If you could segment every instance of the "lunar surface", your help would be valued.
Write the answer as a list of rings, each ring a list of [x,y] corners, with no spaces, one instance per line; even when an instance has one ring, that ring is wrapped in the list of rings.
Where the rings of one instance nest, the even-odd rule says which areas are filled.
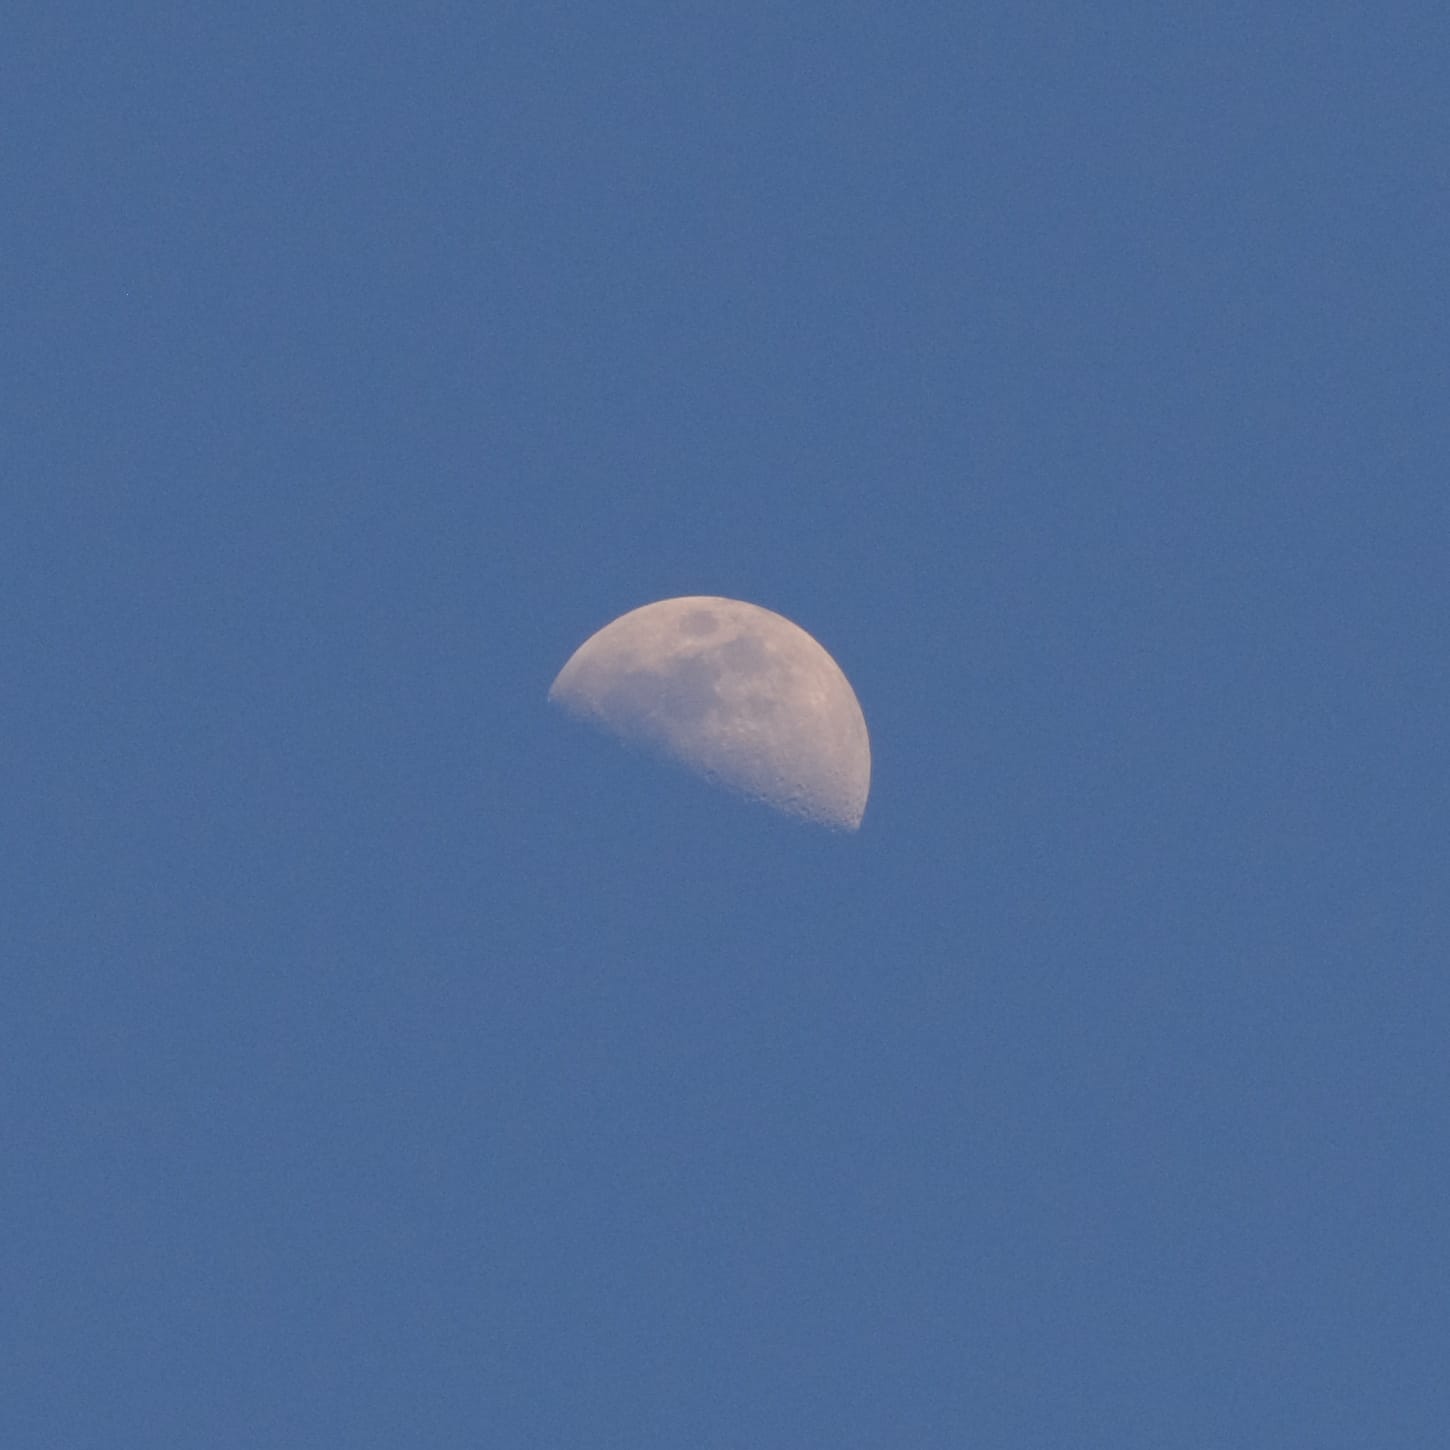
[[[672,759],[712,781],[792,815],[836,829],[855,831],[864,814],[870,783],[870,745],[865,721],[853,688],[829,653],[798,625],[764,608],[728,598],[700,596],[669,599],[634,609],[596,632],[573,654],[552,685],[549,698],[572,715]]]

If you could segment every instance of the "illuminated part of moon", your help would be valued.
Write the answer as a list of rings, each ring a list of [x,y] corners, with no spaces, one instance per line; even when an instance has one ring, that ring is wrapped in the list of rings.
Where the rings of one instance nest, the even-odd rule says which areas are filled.
[[[805,631],[780,615],[748,603],[720,597],[696,596],[663,600],[628,612],[592,635],[571,657],[550,688],[549,698],[575,716],[671,758],[712,781],[798,817],[837,829],[855,831],[864,814],[870,783],[870,745],[865,721],[853,688],[829,653]]]

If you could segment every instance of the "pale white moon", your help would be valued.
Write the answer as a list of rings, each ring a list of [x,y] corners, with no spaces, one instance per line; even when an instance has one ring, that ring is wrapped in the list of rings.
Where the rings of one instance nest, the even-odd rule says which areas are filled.
[[[553,683],[548,697],[572,714],[625,739],[661,752],[709,779],[793,815],[831,827],[855,831],[864,814],[870,783],[870,747],[866,724],[855,693],[835,661],[811,635],[784,617],[750,603],[719,597],[693,596],[664,600],[630,611],[594,634],[573,654]]]

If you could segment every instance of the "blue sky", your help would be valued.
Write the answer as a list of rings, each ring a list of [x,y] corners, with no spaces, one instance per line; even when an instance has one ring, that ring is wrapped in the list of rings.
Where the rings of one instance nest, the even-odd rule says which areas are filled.
[[[1450,1430],[1447,712],[1450,36],[1442,6],[884,6],[444,5],[409,11],[361,4],[13,9],[3,28],[0,546],[5,696],[0,1048],[0,1440],[18,1447],[921,1447],[1442,1447]],[[695,592],[748,599],[801,623],[850,676],[872,732],[874,789],[858,836],[812,831],[617,748],[547,708],[549,681],[588,634],[640,603]]]

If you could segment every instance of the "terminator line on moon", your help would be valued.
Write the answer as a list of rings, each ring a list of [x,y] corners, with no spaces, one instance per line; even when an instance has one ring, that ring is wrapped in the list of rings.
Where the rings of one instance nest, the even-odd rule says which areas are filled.
[[[549,700],[622,740],[646,746],[714,782],[794,816],[839,830],[856,831],[864,814],[870,783],[870,740],[857,696],[836,662],[814,638],[783,616],[747,602],[712,596],[689,596],[656,602],[626,613],[591,636],[570,658],[551,686]]]

